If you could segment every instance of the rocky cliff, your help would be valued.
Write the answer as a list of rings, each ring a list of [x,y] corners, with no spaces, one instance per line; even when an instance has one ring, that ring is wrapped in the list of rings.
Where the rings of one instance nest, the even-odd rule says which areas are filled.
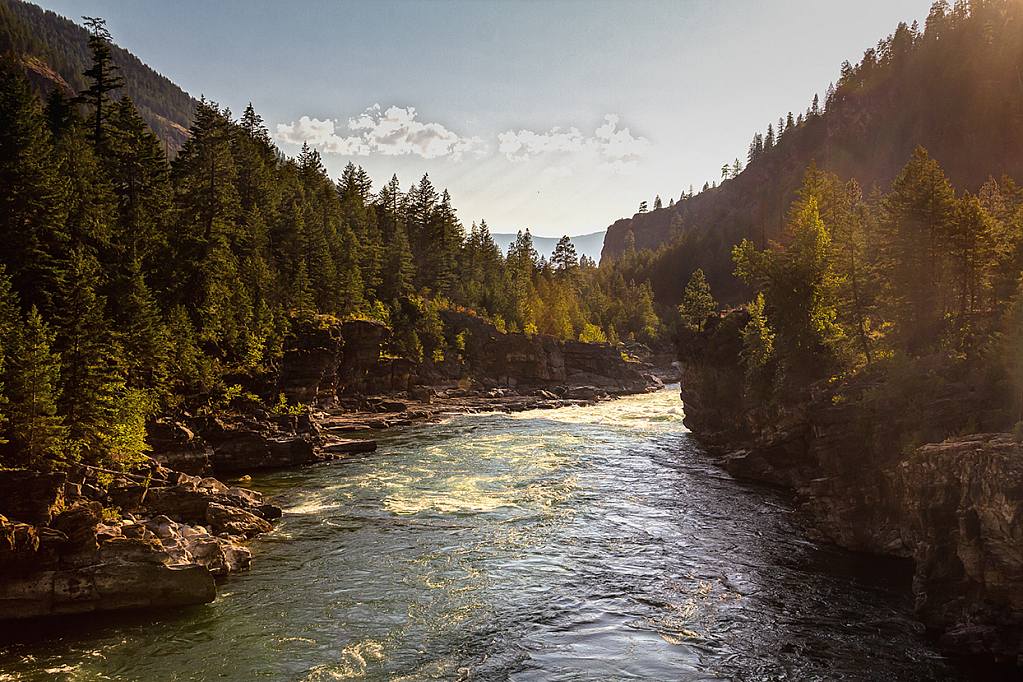
[[[607,344],[560,340],[548,336],[504,333],[482,318],[456,311],[442,311],[441,316],[446,338],[460,338],[463,348],[447,350],[444,360],[425,359],[420,365],[395,355],[390,347],[391,331],[381,322],[369,320],[350,320],[334,323],[310,323],[299,326],[281,362],[277,385],[291,401],[312,405],[329,405],[339,396],[392,394],[410,391],[416,387],[465,381],[487,389],[502,387],[540,389],[589,385],[612,395],[644,391],[651,383],[649,368],[625,359],[616,347]]]
[[[781,396],[753,410],[744,407],[736,332],[743,324],[737,315],[714,322],[705,334],[681,334],[679,345],[686,424],[734,476],[793,488],[815,520],[817,537],[854,550],[913,558],[916,568],[913,585],[918,615],[950,653],[981,655],[1023,666],[1023,445],[1009,434],[953,435],[978,430],[977,416],[992,413],[979,385],[985,378],[960,368],[947,357],[933,356],[904,365],[896,387],[869,371]]]

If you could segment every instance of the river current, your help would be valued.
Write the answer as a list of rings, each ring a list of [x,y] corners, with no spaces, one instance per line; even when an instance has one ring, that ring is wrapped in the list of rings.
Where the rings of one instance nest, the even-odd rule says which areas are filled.
[[[0,637],[0,680],[511,680],[520,682],[558,680],[968,680],[968,676],[939,654],[914,617],[907,565],[854,554],[806,540],[807,520],[785,494],[736,482],[710,461],[683,427],[677,388],[588,407],[506,414],[465,415],[381,435],[377,452],[364,458],[257,476],[246,484],[274,497],[285,513],[274,532],[252,543],[252,570],[222,581],[214,604],[158,613],[103,614],[17,624]]]

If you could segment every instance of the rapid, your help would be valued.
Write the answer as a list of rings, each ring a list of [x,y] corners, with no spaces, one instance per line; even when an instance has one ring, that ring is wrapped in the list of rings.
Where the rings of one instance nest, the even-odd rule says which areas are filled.
[[[809,521],[786,493],[737,482],[713,463],[683,426],[677,386],[662,391],[584,407],[506,414],[463,415],[382,434],[374,455],[304,469],[260,474],[244,484],[273,496],[286,513],[272,533],[252,543],[252,570],[221,582],[218,600],[206,606],[156,613],[103,614],[0,626],[0,680],[515,680],[969,680],[968,673],[940,654],[914,617],[910,565],[859,555],[805,539]]]

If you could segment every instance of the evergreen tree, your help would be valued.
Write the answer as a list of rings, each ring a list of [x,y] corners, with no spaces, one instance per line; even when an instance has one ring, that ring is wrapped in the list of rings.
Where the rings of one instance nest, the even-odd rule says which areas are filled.
[[[57,413],[58,382],[60,369],[60,357],[51,351],[53,336],[34,306],[30,310],[22,328],[15,338],[13,346],[16,350],[10,357],[10,362],[5,374],[5,387],[9,402],[5,461],[6,465],[44,468],[62,457],[62,445],[66,432]]]
[[[110,33],[105,27],[105,21],[99,18],[83,17],[90,32],[88,44],[93,56],[93,65],[84,74],[91,82],[88,88],[76,98],[76,102],[84,104],[93,109],[88,120],[91,140],[102,154],[106,145],[105,132],[106,124],[109,117],[112,101],[111,93],[124,87],[124,78],[116,73],[121,68],[113,65],[111,56]]]
[[[552,255],[551,262],[557,275],[565,279],[573,280],[578,273],[578,262],[576,250],[570,238],[566,234],[558,242]]]
[[[7,420],[7,410],[9,402],[5,389],[4,380],[8,367],[14,358],[13,354],[16,350],[16,345],[20,323],[19,307],[16,294],[12,291],[10,279],[6,274],[4,266],[0,262],[0,446],[7,442],[4,436]]]
[[[19,292],[22,305],[48,309],[56,285],[55,258],[62,247],[63,240],[59,230],[64,224],[64,192],[50,142],[50,135],[41,112],[38,97],[33,93],[13,55],[9,55],[0,62],[0,207],[0,239],[5,245],[0,260],[5,263],[15,291]]]
[[[683,324],[690,329],[701,331],[707,319],[714,311],[717,305],[712,296],[709,287],[702,269],[697,269],[691,277],[683,295],[683,301],[679,308],[679,313]]]
[[[112,106],[109,124],[105,166],[117,204],[116,241],[123,251],[122,268],[131,268],[137,259],[141,259],[149,267],[153,267],[158,253],[166,247],[165,221],[170,207],[171,193],[170,170],[165,154],[157,138],[148,128],[130,99],[126,96]]]
[[[949,227],[955,207],[955,196],[942,171],[923,148],[919,147],[881,204],[884,239],[876,241],[877,257],[891,319],[897,327],[897,342],[912,354],[923,352],[937,339],[947,311],[951,310],[952,297],[949,285],[947,259]]]
[[[60,354],[60,375],[58,409],[67,430],[69,456],[83,456],[92,463],[100,462],[105,456],[104,441],[112,427],[117,408],[117,392],[120,381],[114,363],[118,354],[110,343],[109,326],[104,316],[104,302],[96,293],[98,281],[97,263],[80,248],[72,252],[61,294],[55,348]]]
[[[190,138],[172,164],[172,178],[176,186],[174,201],[177,226],[171,244],[173,256],[170,263],[176,269],[167,276],[166,281],[174,283],[176,301],[185,305],[196,321],[201,339],[219,345],[222,352],[230,352],[232,344],[240,339],[238,321],[251,318],[251,306],[232,309],[230,304],[237,293],[237,255],[232,249],[242,238],[235,219],[239,212],[239,201],[235,183],[236,175],[231,148],[233,134],[229,112],[204,99],[198,106]]]
[[[782,384],[800,385],[820,375],[833,362],[835,345],[842,332],[836,324],[838,279],[830,256],[830,238],[818,214],[816,202],[811,198],[793,226],[793,242],[781,255],[770,252],[756,252],[752,243],[746,240],[734,248],[735,272],[764,295],[766,315],[776,333],[775,350]]]

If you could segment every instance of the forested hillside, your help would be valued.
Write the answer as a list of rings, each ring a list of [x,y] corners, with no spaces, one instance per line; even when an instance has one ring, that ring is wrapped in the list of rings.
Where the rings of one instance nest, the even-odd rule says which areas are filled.
[[[88,45],[89,33],[87,29],[53,12],[19,0],[0,0],[0,56],[12,51],[21,57],[33,84],[45,98],[53,88],[61,88],[71,95],[87,87],[87,80],[83,73],[92,64],[92,54]],[[115,45],[111,45],[113,63],[120,67],[120,74],[124,79],[123,93],[131,98],[143,119],[164,146],[172,151],[179,149],[184,143],[195,112],[196,101],[167,79],[154,71],[129,52]],[[120,90],[115,93],[115,98],[122,94]]]
[[[719,299],[738,304],[750,293],[733,275],[732,248],[746,237],[762,248],[772,241],[788,242],[787,215],[806,168],[813,160],[819,170],[834,173],[845,181],[855,179],[868,203],[876,204],[876,192],[885,193],[919,145],[926,149],[955,187],[976,194],[990,178],[1023,178],[1023,4],[1016,0],[961,0],[952,7],[943,0],[934,4],[924,26],[900,24],[892,34],[867,51],[858,65],[843,63],[837,83],[810,104],[805,113],[787,114],[753,137],[745,165],[737,161],[723,166],[721,184],[694,194],[691,188],[671,205],[618,221],[607,230],[603,258],[624,254],[632,243],[637,253],[625,270],[626,278],[650,279],[657,301],[666,304],[680,303],[685,284],[696,269],[701,267]]]
[[[304,147],[296,159],[280,153],[251,104],[238,119],[212,101],[199,101],[188,138],[172,162],[130,98],[122,97],[115,56],[101,22],[94,22],[85,87],[74,100],[56,87],[43,104],[13,54],[0,66],[0,239],[5,245],[0,260],[0,464],[45,467],[80,458],[112,465],[144,451],[145,421],[158,413],[217,410],[239,400],[275,408],[281,396],[252,394],[260,376],[273,371],[293,324],[361,316],[385,321],[393,330],[390,355],[435,362],[461,350],[460,341],[441,325],[439,311],[455,307],[490,319],[502,330],[596,340],[656,340],[666,333],[654,311],[650,287],[628,283],[614,267],[597,268],[591,259],[579,259],[566,236],[548,258],[537,254],[526,231],[504,255],[482,220],[465,231],[448,193],[435,188],[427,175],[404,190],[395,176],[376,193],[366,172],[350,163],[336,181],[327,175],[317,151]]]

